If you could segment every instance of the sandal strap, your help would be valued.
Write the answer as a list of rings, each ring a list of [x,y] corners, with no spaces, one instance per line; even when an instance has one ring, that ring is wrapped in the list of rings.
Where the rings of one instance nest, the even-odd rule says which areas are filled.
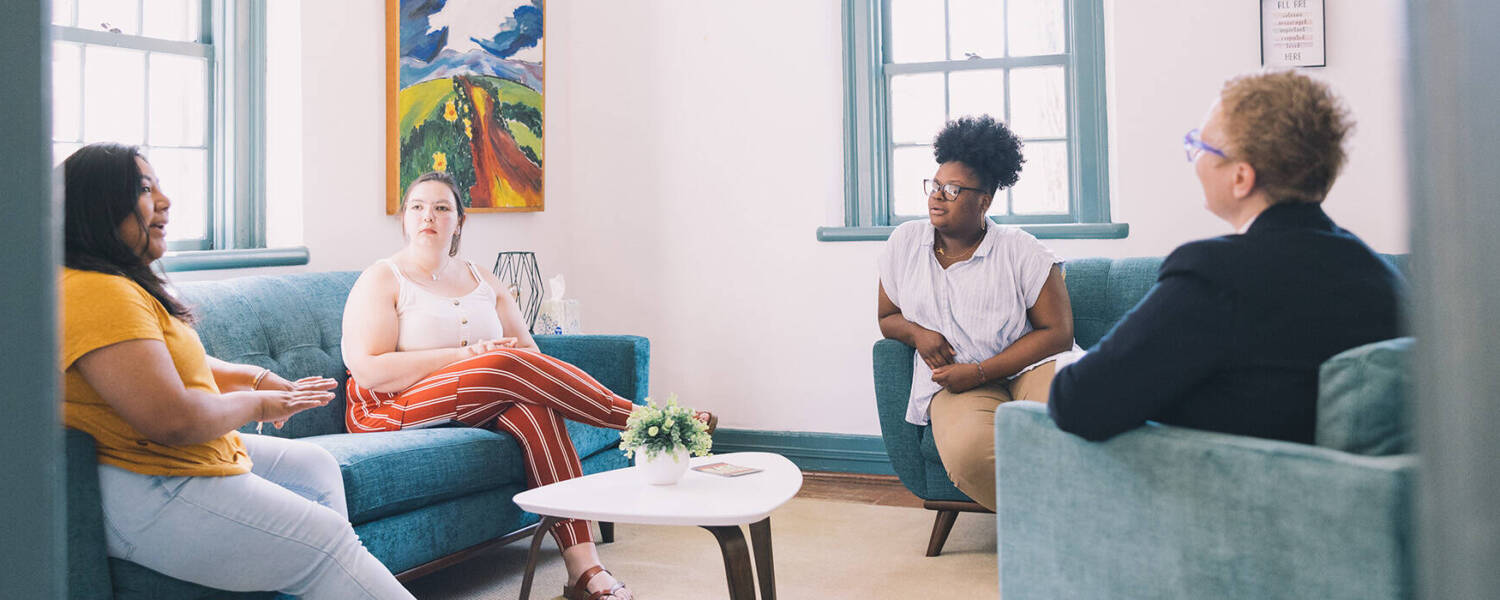
[[[594,577],[601,572],[608,573],[601,565],[595,565],[584,571],[576,580],[572,588],[581,594],[588,594],[587,584]],[[596,600],[592,595],[589,600]]]
[[[602,590],[592,593],[588,598],[588,600],[601,600],[607,597],[610,598],[620,598],[615,593],[625,588],[624,584],[617,582],[610,590]]]

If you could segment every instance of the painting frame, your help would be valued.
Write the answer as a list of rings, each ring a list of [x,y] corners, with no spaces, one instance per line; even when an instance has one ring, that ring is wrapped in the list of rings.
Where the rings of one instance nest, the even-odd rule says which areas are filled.
[[[532,0],[513,10],[516,18],[511,20],[497,8],[496,40],[469,39],[489,51],[506,31],[501,25],[514,25],[528,6],[540,13],[541,23],[532,29],[535,40],[524,48],[539,47],[541,59],[537,63],[488,58],[488,61],[523,65],[506,72],[519,74],[514,79],[452,68],[453,77],[441,76],[440,61],[433,58],[428,78],[403,86],[403,0],[386,0],[386,214],[397,214],[403,190],[415,174],[428,170],[448,171],[459,181],[467,212],[540,212],[545,210],[545,0]],[[422,110],[413,110],[412,89],[425,85],[429,89],[422,92],[430,100],[439,80],[450,81],[456,96],[425,110],[447,107],[440,117],[422,117]],[[442,41],[423,48],[456,64],[460,55],[447,47],[447,31],[423,31]],[[421,25],[448,3],[490,6],[486,0],[449,0],[436,2],[413,2],[424,7],[439,6],[431,15],[422,15]],[[433,153],[429,163],[424,151],[444,140],[459,151],[448,161],[448,152]],[[429,65],[407,55],[407,65]],[[503,102],[503,98],[522,97],[513,103]],[[475,129],[488,144],[475,140]],[[428,127],[427,121],[443,127]],[[418,133],[412,123],[424,130]]]

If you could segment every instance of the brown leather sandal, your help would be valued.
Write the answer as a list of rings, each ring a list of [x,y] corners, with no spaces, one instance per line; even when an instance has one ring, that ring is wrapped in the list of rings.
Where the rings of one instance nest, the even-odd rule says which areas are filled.
[[[711,412],[707,411],[697,411],[693,413],[693,418],[702,422],[706,425],[707,431],[710,435],[715,432],[718,421],[718,417]]]
[[[615,585],[609,590],[602,590],[590,593],[586,585],[599,573],[610,573],[600,565],[595,565],[581,574],[572,587],[563,587],[563,596],[569,600],[628,600],[633,598],[633,593],[628,596],[623,596],[617,593],[623,590],[629,592],[625,584],[617,580]]]

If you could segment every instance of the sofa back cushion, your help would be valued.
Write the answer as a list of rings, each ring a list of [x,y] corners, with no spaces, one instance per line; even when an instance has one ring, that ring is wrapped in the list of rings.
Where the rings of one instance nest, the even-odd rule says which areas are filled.
[[[1321,446],[1364,455],[1387,455],[1412,452],[1412,432],[1407,400],[1410,377],[1408,359],[1413,343],[1413,338],[1403,337],[1360,346],[1335,355],[1323,364],[1320,370],[1315,444]]]
[[[1091,347],[1111,329],[1119,319],[1142,299],[1155,283],[1163,259],[1159,257],[1118,259],[1100,258],[1087,258],[1068,261],[1065,265],[1065,282],[1069,292],[1074,319],[1074,331],[1076,343],[1086,349]]]
[[[1085,350],[1095,345],[1128,312],[1138,304],[1155,284],[1163,257],[1115,258],[1086,258],[1067,261],[1065,265],[1065,282],[1069,292],[1074,319],[1075,342]],[[1407,255],[1380,255],[1396,270],[1407,276]]]
[[[334,399],[327,405],[298,413],[280,430],[267,426],[263,433],[285,437],[303,437],[344,432],[344,383],[347,379],[340,348],[342,314],[347,296],[359,273],[351,271],[244,277],[224,280],[180,283],[177,294],[192,307],[198,320],[194,325],[209,355],[231,362],[267,367],[290,380],[316,375],[339,380]],[[241,431],[254,431],[253,422]]]

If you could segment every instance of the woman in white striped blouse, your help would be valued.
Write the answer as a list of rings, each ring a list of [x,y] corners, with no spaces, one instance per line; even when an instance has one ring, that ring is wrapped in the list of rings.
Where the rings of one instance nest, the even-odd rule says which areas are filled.
[[[924,181],[929,219],[904,222],[892,234],[879,260],[878,316],[882,335],[916,347],[907,421],[919,425],[931,423],[937,448],[950,477],[961,491],[993,511],[995,502],[993,417],[998,404],[1020,398],[1046,403],[1055,355],[1074,349],[1072,313],[1061,267],[1063,261],[1023,229],[994,225],[986,215],[996,193],[1015,184],[1023,162],[1020,140],[1003,124],[988,116],[962,118],[948,123],[933,142],[938,167],[932,178]]]

